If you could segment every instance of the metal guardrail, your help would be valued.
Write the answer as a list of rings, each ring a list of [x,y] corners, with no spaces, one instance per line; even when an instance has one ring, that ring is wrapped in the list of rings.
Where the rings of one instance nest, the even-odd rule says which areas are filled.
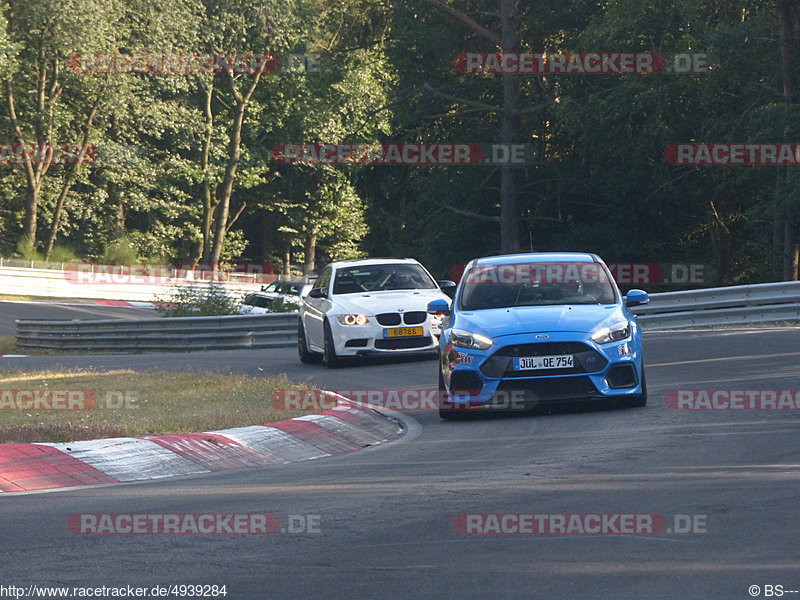
[[[241,315],[214,317],[189,317],[134,319],[76,320],[45,321],[41,320],[17,320],[17,347],[27,349],[50,349],[100,351],[181,351],[211,349],[230,349],[287,347],[296,345],[297,329],[297,313],[277,313],[262,315]]]
[[[297,331],[297,312],[261,315],[243,315],[216,317],[199,317],[55,321],[17,320],[17,347],[27,349],[41,349],[135,351],[179,351],[209,349],[266,348],[295,346]],[[786,282],[652,294],[650,304],[633,308],[643,329],[675,329],[688,327],[800,321],[800,282]]]
[[[674,329],[698,326],[739,325],[793,321],[800,321],[800,282],[773,283],[701,289],[688,291],[652,294],[650,304],[633,308],[643,329]]]

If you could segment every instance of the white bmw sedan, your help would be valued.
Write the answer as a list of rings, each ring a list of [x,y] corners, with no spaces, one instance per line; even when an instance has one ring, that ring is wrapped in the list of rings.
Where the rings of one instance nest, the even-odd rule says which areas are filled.
[[[300,360],[305,363],[321,361],[329,367],[336,367],[342,357],[436,352],[440,331],[441,317],[427,314],[427,303],[438,298],[450,300],[441,289],[456,286],[452,281],[436,282],[427,270],[415,259],[363,259],[331,263],[324,268],[300,307],[298,327],[298,349]]]

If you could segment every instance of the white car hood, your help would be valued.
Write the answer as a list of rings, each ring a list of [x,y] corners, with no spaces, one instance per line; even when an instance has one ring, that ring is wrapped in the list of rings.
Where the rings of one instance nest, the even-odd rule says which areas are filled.
[[[439,298],[449,299],[440,289],[419,289],[417,290],[397,290],[366,292],[333,296],[332,303],[332,313],[337,314],[363,314],[367,316],[374,316],[380,313],[388,312],[426,311],[428,303],[432,300]]]

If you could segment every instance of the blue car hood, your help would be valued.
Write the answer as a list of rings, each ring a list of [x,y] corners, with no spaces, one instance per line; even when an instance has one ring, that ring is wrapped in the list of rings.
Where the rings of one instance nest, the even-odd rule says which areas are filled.
[[[621,305],[565,305],[543,306],[520,306],[511,308],[489,309],[459,313],[455,327],[494,338],[505,335],[548,332],[577,332],[588,333],[605,326],[609,326],[626,319]]]

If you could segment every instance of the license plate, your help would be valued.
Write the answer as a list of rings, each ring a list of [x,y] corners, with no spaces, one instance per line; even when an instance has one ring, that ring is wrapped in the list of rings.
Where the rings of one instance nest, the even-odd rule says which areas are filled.
[[[384,338],[401,337],[409,337],[420,336],[424,335],[424,330],[421,326],[419,327],[403,327],[388,329],[384,329]]]
[[[574,363],[573,360],[573,355],[556,355],[552,356],[544,356],[522,357],[514,358],[514,370],[549,369],[572,368]]]

